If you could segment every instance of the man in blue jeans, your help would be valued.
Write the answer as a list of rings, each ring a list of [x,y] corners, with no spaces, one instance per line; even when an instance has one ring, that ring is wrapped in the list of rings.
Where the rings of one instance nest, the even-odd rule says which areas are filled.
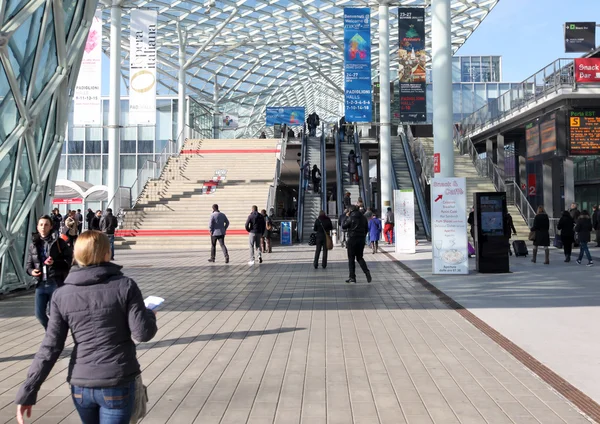
[[[72,251],[68,244],[54,233],[52,217],[45,215],[38,219],[37,230],[28,249],[28,255],[26,272],[37,279],[35,295],[35,315],[46,330],[48,322],[49,307],[52,295],[57,288],[63,285],[65,279],[70,270],[73,259]]]
[[[110,243],[111,253],[111,260],[114,260],[114,237],[115,231],[118,226],[118,222],[117,218],[113,214],[111,208],[107,208],[105,216],[101,218],[100,225],[100,230],[107,235]]]

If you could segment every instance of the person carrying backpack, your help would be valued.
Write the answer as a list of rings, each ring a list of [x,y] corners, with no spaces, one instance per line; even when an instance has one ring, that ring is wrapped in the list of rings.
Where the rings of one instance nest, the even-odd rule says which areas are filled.
[[[264,208],[261,212],[264,218],[265,222],[265,230],[261,239],[261,249],[263,253],[272,253],[271,240],[273,229],[273,222],[271,217],[267,213]]]

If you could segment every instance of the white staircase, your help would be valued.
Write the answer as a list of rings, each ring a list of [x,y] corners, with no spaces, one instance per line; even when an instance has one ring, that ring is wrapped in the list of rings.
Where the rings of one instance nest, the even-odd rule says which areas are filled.
[[[307,244],[310,235],[313,231],[313,227],[316,220],[322,207],[321,200],[321,194],[315,194],[312,185],[312,180],[309,180],[311,190],[305,192],[304,203],[302,241]],[[312,177],[312,167],[316,164],[319,169],[323,172],[321,169],[320,142],[320,137],[309,137],[307,145],[307,159],[309,160],[311,169],[311,179]]]
[[[358,183],[350,182],[350,177],[348,173],[348,155],[352,149],[354,151],[354,144],[349,144],[345,142],[341,142],[342,180],[343,193],[342,198],[345,192],[351,192],[351,198],[352,204],[356,204],[357,201],[360,196],[360,189]]]
[[[496,192],[495,187],[490,179],[486,177],[479,176],[475,167],[469,155],[461,155],[455,147],[454,151],[455,177],[465,177],[467,186],[467,207],[469,211],[474,203],[474,193],[479,192]],[[519,239],[527,240],[529,229],[519,210],[514,205],[508,205],[508,211],[511,215],[518,234]],[[433,156],[433,138],[419,138],[427,154]]]
[[[208,233],[208,225],[213,203],[218,204],[221,211],[227,215],[230,224],[225,243],[232,247],[246,247],[248,243],[244,225],[253,205],[257,205],[260,210],[265,209],[276,166],[277,140],[238,139],[232,140],[188,140],[179,156],[170,159],[159,179],[149,181],[133,209],[126,211],[122,227],[117,233],[115,245],[122,249],[154,249],[158,250],[173,249],[210,249],[210,237]],[[227,170],[226,179],[210,194],[206,194],[204,183],[212,180],[216,170]]]
[[[398,189],[411,189],[416,190],[413,185],[408,166],[407,160],[402,145],[402,141],[400,137],[396,136],[391,138],[392,150],[392,164],[395,171]],[[417,239],[422,239],[426,238],[420,208],[415,198],[414,202],[415,206],[415,221],[419,229],[416,233]],[[384,215],[386,211],[382,211],[381,214]]]

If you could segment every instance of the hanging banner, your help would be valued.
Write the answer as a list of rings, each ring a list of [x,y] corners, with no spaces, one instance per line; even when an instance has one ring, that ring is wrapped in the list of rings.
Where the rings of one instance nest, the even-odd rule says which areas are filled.
[[[426,94],[426,73],[427,57],[425,47],[425,8],[399,8],[398,16],[399,22],[399,66],[400,122],[426,122],[427,115]]]
[[[371,122],[372,112],[371,77],[371,49],[370,26],[370,8],[344,8],[344,70],[345,92],[345,122]]]
[[[596,45],[595,43],[596,35],[596,22],[572,22],[565,24],[565,53],[571,53],[576,52],[585,53],[595,49]]]
[[[88,36],[74,93],[73,125],[102,125],[101,95],[102,53],[102,30],[101,11],[96,11]]]
[[[305,119],[305,111],[304,107],[266,107],[266,124],[267,126],[287,124],[289,126],[303,126]]]
[[[222,130],[233,130],[237,129],[238,125],[238,118],[237,114],[232,114],[224,113],[223,116],[222,123],[222,127],[221,125]]]
[[[133,125],[156,125],[156,67],[157,53],[156,48],[157,26],[157,10],[133,9],[131,13],[130,22],[130,50],[129,113],[129,123]]]
[[[431,184],[431,215],[433,255],[433,274],[469,274],[468,257],[467,220],[468,213],[466,200],[467,192],[465,178],[433,178]]]
[[[395,244],[395,253],[415,253],[415,239],[415,218],[414,191],[411,189],[404,189],[402,190],[394,190],[394,222]]]

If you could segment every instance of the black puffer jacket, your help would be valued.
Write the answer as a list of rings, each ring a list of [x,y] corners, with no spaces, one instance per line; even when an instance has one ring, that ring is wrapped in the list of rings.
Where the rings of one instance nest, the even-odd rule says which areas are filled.
[[[266,223],[263,215],[257,212],[252,212],[248,217],[245,226],[246,231],[250,233],[258,234],[262,235],[266,229]]]
[[[65,281],[65,285],[53,293],[50,319],[45,337],[29,370],[27,379],[17,394],[16,404],[31,405],[36,404],[37,394],[43,381],[47,378],[64,347],[70,328],[75,345],[72,352],[67,379],[70,384],[85,387],[114,387],[133,381],[140,372],[140,367],[136,357],[136,347],[132,337],[138,341],[143,342],[151,340],[157,332],[156,318],[152,311],[145,307],[141,292],[135,282],[121,273],[121,266],[111,263],[104,263],[100,265],[73,269]]]
[[[348,238],[359,237],[365,238],[368,232],[368,221],[360,211],[357,210],[352,212],[344,222],[342,228],[348,231]]]
[[[575,227],[575,231],[578,235],[578,240],[581,242],[590,242],[591,238],[591,232],[593,228],[592,222],[589,215],[585,215],[581,214],[577,222]]]
[[[47,256],[52,257],[54,262],[53,265],[47,266],[48,278],[55,281],[59,287],[62,285],[70,270],[73,260],[73,255],[71,247],[63,240],[56,237],[55,233],[43,239],[39,233],[35,233],[32,238],[32,242],[28,248],[28,256],[26,268],[26,272],[31,276],[34,269],[41,270],[42,266],[40,254],[43,249],[47,252]],[[43,276],[36,277],[38,286],[42,281]]]

